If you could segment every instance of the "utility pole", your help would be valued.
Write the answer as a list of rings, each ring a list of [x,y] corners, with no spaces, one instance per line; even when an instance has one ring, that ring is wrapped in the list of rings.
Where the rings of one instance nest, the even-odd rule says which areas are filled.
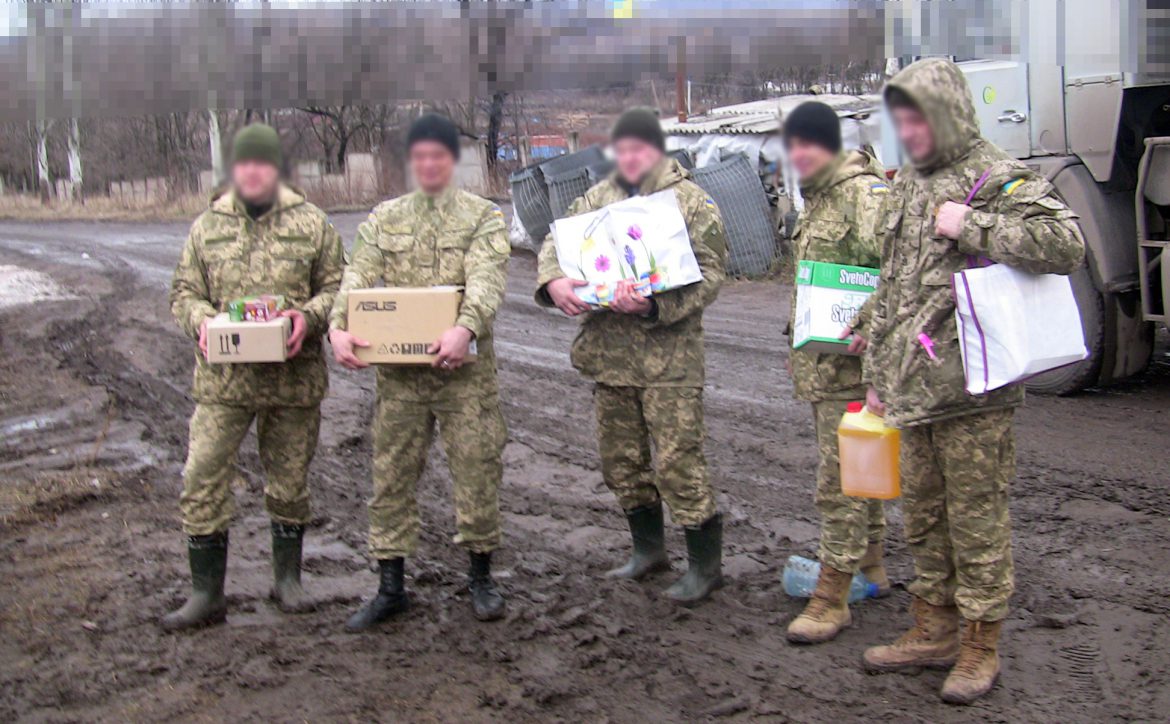
[[[51,183],[49,175],[49,165],[46,138],[50,124],[47,120],[37,120],[36,126],[37,144],[37,168],[39,192],[42,204],[48,205],[50,201],[51,189]]]
[[[687,119],[686,100],[686,38],[683,36],[676,38],[676,109],[679,123],[685,123]]]
[[[224,171],[221,136],[217,113],[214,108],[210,108],[208,112],[209,124],[209,141],[212,171],[212,187],[217,186],[224,181]]]
[[[70,194],[73,201],[84,203],[83,190],[83,172],[80,148],[80,134],[79,121],[77,117],[72,117],[68,137],[68,161],[70,177]]]

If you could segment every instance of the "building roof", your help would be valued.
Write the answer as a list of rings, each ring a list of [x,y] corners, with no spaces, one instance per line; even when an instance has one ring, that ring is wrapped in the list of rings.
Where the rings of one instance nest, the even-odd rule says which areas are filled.
[[[663,131],[668,135],[745,134],[774,134],[782,128],[781,118],[803,102],[813,100],[825,103],[834,108],[841,117],[865,118],[880,108],[881,98],[877,95],[856,96],[852,95],[826,94],[819,95],[799,94],[754,101],[712,109],[708,113],[692,116],[684,123],[679,123],[677,118],[664,119],[662,123]]]

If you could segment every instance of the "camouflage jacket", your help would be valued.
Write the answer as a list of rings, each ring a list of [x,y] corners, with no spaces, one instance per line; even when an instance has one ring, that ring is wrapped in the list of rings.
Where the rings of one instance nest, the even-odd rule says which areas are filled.
[[[657,386],[702,387],[705,375],[702,322],[702,310],[715,299],[726,274],[727,246],[721,218],[713,200],[689,178],[688,174],[674,159],[667,159],[643,182],[640,192],[646,195],[667,189],[675,191],[703,279],[697,283],[656,295],[657,314],[650,319],[603,310],[591,312],[585,316],[571,350],[572,364],[583,374],[600,383],[612,386],[651,387]],[[585,213],[628,198],[627,192],[612,177],[591,188],[569,207],[566,216]],[[550,234],[540,252],[536,301],[543,306],[553,306],[545,287],[551,281],[565,276],[557,260],[555,246]]]
[[[878,268],[880,261],[880,242],[877,234],[882,207],[889,191],[880,164],[871,156],[861,151],[843,153],[828,167],[800,187],[806,204],[794,232],[794,259]],[[792,376],[796,398],[808,401],[863,398],[861,359],[856,356],[793,350],[791,354]],[[794,288],[791,309],[797,307]]]
[[[1084,243],[1073,214],[1057,196],[1050,183],[980,136],[971,95],[962,72],[950,60],[928,59],[910,65],[891,80],[890,85],[904,90],[922,109],[934,132],[936,149],[932,157],[900,169],[888,199],[883,238],[880,286],[861,313],[859,329],[871,342],[865,361],[865,375],[887,405],[887,417],[897,426],[925,423],[978,411],[1020,405],[1025,397],[1022,385],[1013,385],[979,396],[966,394],[955,317],[952,275],[981,257],[1032,273],[1071,273],[1084,262]],[[935,236],[935,214],[948,199],[962,203],[986,170],[991,174],[974,199],[957,241]],[[937,361],[931,360],[917,339],[923,331],[933,339]]]
[[[232,299],[266,293],[284,295],[288,306],[302,311],[309,327],[299,356],[281,364],[232,364],[210,365],[196,349],[193,395],[196,401],[254,407],[316,405],[326,395],[328,382],[321,337],[327,329],[329,311],[342,277],[344,263],[342,241],[322,210],[306,202],[302,193],[282,185],[273,208],[254,221],[248,216],[233,192],[227,191],[214,196],[208,209],[193,223],[174,274],[170,296],[172,314],[185,333],[197,341],[203,320],[225,310]]]
[[[490,201],[458,189],[449,188],[434,198],[419,191],[379,204],[359,228],[352,255],[332,311],[331,326],[338,329],[347,328],[348,290],[380,286],[419,287],[446,285],[464,286],[465,292],[456,324],[472,331],[476,338],[477,361],[450,372],[423,366],[378,365],[378,388],[380,396],[400,399],[425,400],[481,394],[494,394],[497,390],[492,328],[496,313],[503,302],[510,246],[501,209]]]

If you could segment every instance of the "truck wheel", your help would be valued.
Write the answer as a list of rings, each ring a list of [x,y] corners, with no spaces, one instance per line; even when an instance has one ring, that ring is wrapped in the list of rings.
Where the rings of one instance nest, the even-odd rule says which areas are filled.
[[[1093,385],[1098,381],[1103,362],[1105,341],[1104,302],[1102,295],[1095,288],[1087,268],[1083,267],[1069,276],[1081,318],[1085,341],[1089,356],[1086,360],[1041,374],[1027,381],[1026,389],[1035,393],[1063,395],[1077,392]]]

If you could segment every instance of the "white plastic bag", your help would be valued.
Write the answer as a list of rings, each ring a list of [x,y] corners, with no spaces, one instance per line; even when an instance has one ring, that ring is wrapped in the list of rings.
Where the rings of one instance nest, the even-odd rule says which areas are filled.
[[[956,318],[967,391],[972,394],[982,394],[1052,369],[1081,361],[1088,356],[1078,309],[1068,276],[1049,274],[1033,275],[1001,264],[967,269],[954,274],[953,280],[956,302]]]
[[[559,219],[553,225],[552,230],[560,267],[568,277],[589,281],[590,285],[577,288],[578,297],[590,304],[608,306],[619,280],[633,280],[642,294],[648,295],[688,285],[702,280],[701,271],[694,255],[686,225],[673,190],[666,190],[646,196],[636,196],[581,215]]]

